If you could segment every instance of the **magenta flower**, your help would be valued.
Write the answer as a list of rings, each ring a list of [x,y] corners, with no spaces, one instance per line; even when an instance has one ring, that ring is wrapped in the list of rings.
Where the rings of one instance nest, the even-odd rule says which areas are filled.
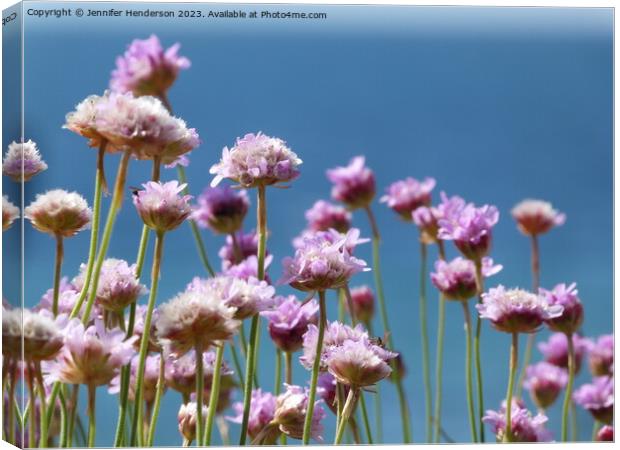
[[[190,402],[181,405],[177,416],[179,432],[188,443],[191,443],[196,437],[197,407],[197,402]],[[202,405],[202,418],[207,417],[208,413],[208,409],[206,405]]]
[[[302,439],[305,419],[307,412],[309,396],[308,389],[298,386],[285,384],[286,391],[278,396],[276,400],[276,407],[274,415],[273,422],[279,425],[279,430],[291,438],[298,439]],[[317,441],[322,442],[322,437],[323,427],[321,422],[326,415],[324,410],[321,405],[322,401],[318,399],[314,406],[311,425],[311,437]]]
[[[513,218],[517,221],[518,229],[524,234],[528,236],[534,236],[548,232],[552,227],[563,225],[566,218],[565,214],[559,212],[552,207],[551,203],[540,200],[526,199],[517,204],[511,211]]]
[[[303,305],[296,297],[291,295],[285,298],[280,296],[276,297],[275,302],[275,308],[261,312],[261,316],[268,318],[268,329],[271,337],[277,347],[283,351],[291,353],[300,349],[303,344],[303,336],[306,332],[310,324],[316,324],[318,319],[317,314],[319,307],[316,301],[312,300]]]
[[[283,140],[265,135],[260,132],[256,134],[249,133],[242,138],[237,138],[236,145],[229,150],[227,146],[223,149],[221,161],[211,167],[210,173],[216,175],[210,186],[217,186],[224,178],[228,178],[247,188],[263,185],[264,186],[291,181],[299,176],[298,166],[302,164],[302,160],[289,148]]]
[[[338,167],[327,170],[326,174],[329,181],[333,183],[331,194],[333,199],[342,202],[350,209],[366,208],[374,198],[376,189],[374,174],[369,168],[365,167],[365,156],[356,156],[350,160],[349,166],[343,167]]]
[[[2,196],[2,231],[5,231],[9,229],[14,221],[20,217],[20,212],[19,208],[9,201],[8,196]]]
[[[375,296],[371,288],[365,285],[350,289],[353,310],[352,314],[362,323],[369,323],[372,319],[374,315]]]
[[[613,377],[604,376],[594,378],[592,383],[584,384],[573,393],[573,400],[582,407],[590,412],[595,419],[605,424],[612,425],[613,419],[614,393],[614,386]]]
[[[175,229],[190,215],[191,211],[189,201],[192,197],[189,195],[178,195],[185,189],[186,184],[179,185],[178,181],[174,180],[166,183],[149,181],[143,185],[144,189],[136,192],[133,196],[133,201],[139,214],[146,225],[158,233],[162,233]]]
[[[165,376],[166,384],[172,389],[186,396],[188,396],[196,391],[196,354],[194,350],[190,350],[189,352],[180,357],[169,356],[166,361],[165,372]],[[205,389],[210,389],[214,374],[216,356],[213,351],[203,352],[204,383]],[[233,373],[224,360],[221,366],[221,375],[223,379]]]
[[[9,145],[3,161],[2,168],[3,174],[8,176],[17,182],[23,182],[28,181],[35,176],[48,168],[47,164],[43,161],[34,141],[30,140],[23,143],[18,143],[14,141]]]
[[[530,392],[530,396],[538,408],[545,410],[554,403],[560,393],[566,386],[568,379],[568,374],[566,369],[554,365],[547,362],[541,362],[526,367],[526,379],[524,380],[523,387]]]
[[[216,233],[225,234],[230,234],[239,230],[249,207],[249,200],[245,190],[234,190],[227,186],[223,187],[207,187],[197,199],[198,205],[194,210],[192,214],[192,218],[200,226],[204,228],[209,228]]]
[[[259,388],[253,390],[251,399],[248,426],[248,435],[253,439],[266,427],[271,424],[275,414],[276,406],[276,397],[272,394],[268,392],[264,392]],[[243,415],[244,406],[242,402],[237,402],[232,405],[237,416],[232,416],[226,417],[230,422],[241,424]]]
[[[60,189],[47,191],[45,194],[37,194],[36,199],[24,210],[24,217],[31,221],[34,228],[42,232],[50,234],[54,236],[71,237],[90,226],[92,215],[92,211],[83,197],[75,192],[70,192]]]
[[[526,409],[513,403],[511,414],[511,442],[550,442],[552,439],[551,433],[544,427],[548,419],[545,415],[539,413],[535,417]],[[506,426],[506,417],[505,404],[499,411],[487,410],[485,415],[482,420],[491,426],[496,437],[497,442],[503,442]]]
[[[613,374],[614,356],[614,338],[612,334],[600,336],[594,344],[589,348],[589,365],[593,376],[603,376],[607,375],[611,376]]]
[[[482,293],[482,303],[475,304],[481,318],[489,319],[497,330],[509,333],[531,333],[537,331],[544,321],[560,316],[564,308],[560,305],[549,305],[541,296],[519,289],[511,289],[507,290],[500,284],[497,288],[492,288],[486,293]]]
[[[552,334],[546,342],[542,342],[538,344],[538,349],[543,355],[546,361],[559,367],[568,368],[568,341],[565,334],[559,332]],[[575,356],[575,373],[579,372],[584,354],[591,348],[592,344],[589,339],[583,338],[574,333],[572,338]]]
[[[155,399],[160,369],[160,363],[161,357],[158,353],[153,355],[147,355],[145,362],[143,393],[143,400],[148,403],[152,403]],[[139,363],[139,356],[137,355],[131,359],[131,366],[129,387],[128,394],[131,401],[135,400],[135,391],[137,380],[137,371]],[[116,394],[120,393],[120,388],[121,378],[119,373],[111,380],[108,392],[112,394]]]
[[[406,179],[397,181],[391,184],[386,190],[387,194],[380,198],[380,202],[385,203],[406,221],[412,221],[412,213],[421,206],[429,206],[431,202],[431,193],[436,183],[435,179],[428,177],[421,181],[411,177],[407,177]]]
[[[323,200],[317,200],[310,209],[306,211],[305,216],[308,223],[308,229],[311,231],[326,231],[330,229],[334,229],[341,233],[346,233],[351,227],[352,214],[342,207]]]
[[[116,59],[116,69],[112,71],[112,77],[110,81],[110,88],[114,91],[122,93],[131,92],[136,96],[143,95],[164,95],[168,89],[172,85],[181,69],[186,69],[190,67],[190,61],[185,57],[177,56],[181,44],[177,43],[164,51],[157,36],[152,34],[147,40],[136,39],[128,46],[127,51]]]
[[[396,357],[396,353],[390,352],[384,349],[378,350],[378,346],[374,344],[368,339],[361,339],[359,340],[345,340],[341,345],[333,346],[326,355],[325,361],[327,366],[327,370],[340,382],[353,388],[360,388],[373,385],[390,375],[392,371],[388,361]]]
[[[475,264],[470,260],[458,257],[449,262],[442,260],[435,261],[435,271],[430,274],[432,283],[444,294],[445,298],[450,300],[465,301],[475,296],[477,292],[475,268]],[[482,276],[487,277],[491,276],[502,270],[503,265],[494,265],[492,259],[485,256],[482,260]]]
[[[226,271],[232,266],[238,264],[250,256],[256,256],[258,247],[258,236],[256,232],[244,233],[240,231],[234,233],[234,238],[230,235],[226,236],[226,242],[224,246],[220,248],[218,255],[222,261],[222,270]]]
[[[598,432],[596,438],[597,441],[608,442],[613,442],[614,440],[614,430],[612,426],[608,425],[604,425]]]
[[[577,294],[576,283],[568,285],[562,283],[557,285],[550,291],[544,289],[540,289],[540,295],[544,296],[549,305],[559,305],[563,306],[563,311],[561,315],[555,318],[548,320],[547,324],[552,331],[558,331],[567,334],[575,333],[580,327],[583,321],[583,316],[584,312],[583,307]]]

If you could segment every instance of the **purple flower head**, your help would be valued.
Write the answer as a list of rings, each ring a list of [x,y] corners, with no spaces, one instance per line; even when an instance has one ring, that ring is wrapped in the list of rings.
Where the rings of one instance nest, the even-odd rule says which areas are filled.
[[[103,96],[95,95],[91,95],[87,97],[78,104],[76,106],[74,111],[68,113],[63,128],[67,129],[75,133],[88,139],[88,145],[99,149],[105,141],[105,152],[110,153],[118,152],[124,150],[124,146],[115,144],[108,141],[101,131],[98,125],[98,118],[100,114],[100,105],[105,104],[108,100],[110,93],[106,91]]]
[[[167,169],[172,169],[176,167],[188,167],[190,163],[190,158],[185,154],[180,156],[169,164],[165,164],[164,167]]]
[[[9,229],[14,221],[20,217],[20,209],[10,202],[7,196],[2,196],[2,231],[5,231]]]
[[[353,311],[352,313],[357,320],[363,323],[367,323],[371,321],[374,315],[375,301],[374,293],[371,288],[365,285],[350,289]]]
[[[614,430],[612,426],[608,425],[604,425],[598,432],[596,437],[596,441],[605,442],[613,442],[614,440]]]
[[[327,170],[326,174],[329,181],[333,183],[331,194],[333,199],[342,202],[351,210],[367,207],[373,199],[376,191],[374,174],[369,168],[365,167],[365,156],[356,156],[350,160],[349,166],[343,167],[338,167]]]
[[[304,291],[312,291],[341,288],[353,274],[369,270],[363,260],[353,257],[346,246],[357,240],[360,232],[356,229],[350,229],[346,235],[340,235],[339,239],[334,239],[325,232],[319,232],[312,234],[308,234],[302,237],[302,245],[297,248],[293,258],[288,257],[283,260],[284,273],[280,283],[288,284],[297,289]]]
[[[253,439],[267,426],[271,423],[274,418],[276,407],[276,397],[272,394],[268,392],[263,392],[260,388],[252,390],[248,426],[248,435]],[[232,405],[237,416],[226,417],[230,422],[241,424],[243,416],[244,406],[242,402],[238,402]]]
[[[564,308],[560,305],[549,305],[541,296],[519,289],[506,289],[501,285],[482,294],[482,303],[475,305],[481,318],[489,319],[497,330],[509,333],[531,333],[537,331],[544,321],[560,316]]]
[[[562,283],[557,285],[550,291],[541,288],[539,292],[545,299],[549,305],[559,305],[563,306],[563,311],[561,315],[551,319],[546,322],[549,327],[552,331],[558,331],[567,334],[575,333],[580,327],[583,321],[584,310],[580,300],[577,295],[576,282],[568,285]]]
[[[329,229],[325,231],[318,231],[304,230],[300,235],[293,239],[292,244],[295,249],[305,248],[307,238],[311,240],[318,238],[334,243],[338,242],[344,238],[346,239],[344,246],[350,255],[353,255],[357,245],[369,242],[371,240],[367,238],[360,238],[360,230],[356,228],[351,228],[345,233],[341,233],[334,229]]]
[[[225,234],[229,234],[237,232],[241,227],[244,218],[249,208],[249,200],[245,190],[234,190],[227,186],[223,187],[207,187],[197,199],[198,204],[192,214],[192,218],[197,224],[203,228],[209,228],[216,233]]]
[[[90,226],[92,215],[92,211],[83,197],[75,192],[68,192],[61,189],[49,190],[43,194],[37,194],[36,198],[24,211],[24,215],[32,224],[34,228],[42,232],[61,237],[71,237]]]
[[[302,164],[302,160],[289,148],[283,140],[265,135],[260,132],[256,134],[249,133],[242,138],[237,138],[235,146],[230,149],[226,146],[223,150],[221,161],[211,167],[210,173],[216,175],[210,186],[216,186],[225,178],[231,179],[246,188],[255,187],[260,185],[264,186],[291,181],[299,176],[298,166]]]
[[[66,314],[55,318],[52,314],[45,310],[34,312],[28,309],[17,308],[9,310],[3,308],[2,321],[2,332],[3,356],[22,360],[22,348],[24,359],[29,362],[39,362],[53,359],[63,347],[63,329],[66,325],[67,319]]]
[[[552,439],[551,433],[544,427],[548,419],[545,415],[539,413],[535,417],[526,409],[513,403],[511,413],[511,442],[550,442]],[[482,420],[491,426],[498,442],[503,442],[506,426],[506,416],[505,405],[499,411],[487,410],[485,415]]]
[[[435,179],[428,177],[421,181],[408,176],[406,179],[397,181],[391,184],[386,190],[387,194],[381,197],[380,202],[385,203],[406,221],[412,221],[412,213],[421,206],[429,206],[431,202],[431,193],[436,184]]]
[[[317,394],[324,402],[334,414],[337,414],[337,400],[336,396],[337,384],[335,377],[331,373],[327,372],[320,372],[318,377],[317,386]]]
[[[23,182],[28,181],[36,175],[48,168],[47,164],[43,161],[34,141],[30,140],[23,143],[18,143],[14,141],[9,145],[3,161],[2,168],[3,174],[8,176],[17,182]]]
[[[511,211],[512,216],[517,222],[518,229],[524,234],[528,236],[534,236],[548,232],[552,227],[563,225],[566,219],[565,214],[559,212],[552,207],[551,203],[540,200],[526,199],[517,204]]]
[[[435,271],[430,274],[432,283],[444,294],[445,298],[450,300],[465,301],[475,296],[477,292],[475,268],[475,264],[471,260],[457,257],[449,262],[442,260],[435,261]],[[494,265],[492,259],[485,256],[482,260],[482,276],[488,277],[498,273],[504,267],[501,265]]]
[[[145,317],[148,309],[146,305],[136,305],[136,311],[133,332],[133,336],[136,336],[135,349],[139,350],[140,343],[144,330]],[[150,328],[148,350],[150,352],[160,352],[162,348],[156,337],[156,326],[159,316],[159,309],[155,307],[152,313],[151,330]],[[129,322],[129,315],[128,313],[125,319],[126,327]]]
[[[305,419],[307,413],[308,401],[308,390],[298,386],[285,384],[286,391],[278,396],[276,400],[276,407],[273,421],[278,424],[281,432],[294,439],[302,439]],[[321,442],[322,438],[323,426],[321,422],[326,414],[321,405],[322,400],[315,401],[311,425],[311,437],[317,441]]]
[[[300,349],[303,344],[303,335],[307,332],[309,324],[316,324],[318,319],[317,314],[319,307],[316,301],[312,300],[303,305],[296,297],[291,295],[285,298],[280,296],[276,297],[275,302],[275,308],[261,312],[261,316],[268,318],[268,327],[270,335],[276,346],[283,351],[292,353]]]
[[[256,256],[258,249],[258,236],[256,232],[252,231],[248,233],[243,233],[242,231],[238,231],[233,235],[226,236],[226,242],[224,246],[220,248],[218,255],[222,261],[222,269],[225,273],[231,266],[238,264],[252,255]]]
[[[431,244],[437,242],[438,238],[438,229],[439,231],[438,220],[442,217],[438,208],[430,206],[420,206],[412,212],[411,217],[414,223],[420,229],[420,240],[426,244]]]
[[[163,183],[151,181],[143,184],[144,189],[136,192],[133,196],[133,201],[136,208],[144,223],[150,228],[159,233],[170,231],[178,227],[191,213],[191,208],[189,202],[192,197],[189,195],[180,195],[186,186],[186,184],[180,184],[175,180]]]
[[[112,77],[110,81],[110,88],[114,91],[122,93],[131,92],[136,96],[145,95],[163,96],[175,80],[180,70],[189,68],[191,63],[188,58],[177,55],[181,44],[176,43],[164,51],[157,36],[152,34],[148,39],[134,39],[123,55],[116,58],[116,69],[112,71]]]
[[[153,355],[147,355],[145,362],[145,366],[143,382],[143,400],[148,403],[152,403],[155,399],[157,388],[157,384],[159,376],[161,356],[158,353]],[[135,391],[137,380],[137,371],[139,364],[139,356],[137,355],[131,359],[131,366],[129,388],[128,394],[131,401],[135,400]],[[120,391],[121,377],[119,372],[111,381],[107,392],[117,395]]]
[[[180,357],[167,356],[165,371],[165,376],[166,384],[172,389],[185,395],[189,395],[196,391],[196,354],[193,349],[184,355]],[[204,385],[206,389],[210,389],[213,378],[215,366],[216,356],[213,351],[203,352]],[[227,363],[223,361],[221,367],[221,372],[222,380],[233,374]]]
[[[190,402],[182,405],[181,406],[178,413],[178,426],[179,432],[184,439],[191,443],[196,437],[197,407],[197,402]],[[202,418],[207,417],[208,413],[208,407],[204,404],[202,407]]]
[[[568,340],[564,333],[559,332],[551,334],[548,341],[539,343],[538,348],[543,355],[546,361],[559,367],[568,368]],[[589,339],[583,338],[574,333],[572,338],[575,355],[575,373],[579,372],[581,365],[582,359],[586,352],[591,348],[592,344]]]
[[[246,280],[250,278],[258,278],[258,259],[256,255],[251,255],[239,263],[234,265],[230,265],[221,273],[226,276]],[[273,260],[273,255],[269,255],[265,256],[264,267],[266,273]],[[265,281],[269,284],[271,284],[271,280],[268,274],[265,274]]]
[[[330,229],[334,229],[341,233],[346,233],[351,227],[351,213],[342,207],[323,200],[317,200],[310,209],[306,211],[305,216],[308,223],[308,229],[311,231],[326,231]]]
[[[599,337],[595,343],[589,348],[589,364],[591,372],[594,376],[603,376],[607,375],[611,376],[613,374],[614,354],[614,339],[612,334],[607,334]]]
[[[560,393],[566,386],[568,379],[568,374],[566,369],[554,365],[547,362],[541,362],[526,367],[526,379],[524,380],[523,387],[530,392],[530,396],[538,408],[545,410],[554,403]]]
[[[595,419],[605,424],[612,425],[613,419],[614,393],[614,386],[613,377],[604,376],[594,378],[592,383],[581,385],[573,394],[573,400],[582,407],[590,412]]]

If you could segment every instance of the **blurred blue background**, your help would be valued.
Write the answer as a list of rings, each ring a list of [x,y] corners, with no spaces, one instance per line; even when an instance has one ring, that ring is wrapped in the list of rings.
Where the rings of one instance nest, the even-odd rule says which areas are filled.
[[[612,9],[311,6],[236,5],[233,9],[328,12],[327,20],[65,18],[40,19],[25,15],[25,138],[36,140],[50,168],[25,186],[25,205],[39,192],[59,187],[80,192],[92,203],[96,151],[88,148],[84,139],[61,128],[66,113],[88,94],[102,94],[116,58],[132,39],[157,34],[166,47],[180,41],[181,53],[192,60],[192,68],[181,73],[169,96],[176,113],[198,130],[204,142],[192,155],[187,173],[192,193],[197,194],[210,182],[209,167],[220,158],[221,149],[245,133],[258,131],[284,138],[303,160],[302,174],[289,190],[268,190],[269,250],[276,256],[269,273],[276,280],[281,274],[280,258],[292,253],[290,241],[305,225],[304,212],[315,200],[329,197],[330,186],[324,175],[326,168],[346,164],[353,155],[364,154],[376,174],[379,196],[389,183],[407,176],[437,178],[436,200],[441,189],[474,202],[496,204],[502,213],[494,235],[493,256],[505,269],[488,283],[530,287],[529,241],[518,232],[508,211],[521,199],[531,197],[548,200],[568,215],[566,224],[541,238],[542,286],[576,281],[587,312],[583,332],[590,337],[612,332],[612,53],[613,13]],[[408,372],[405,382],[411,410],[414,440],[420,443],[425,435],[418,307],[419,256],[416,230],[378,202],[374,207],[384,239],[381,249],[388,307],[397,350],[403,353]],[[469,441],[463,375],[464,344],[461,310],[457,305],[447,304],[443,428],[457,442]],[[188,225],[168,235],[165,247],[159,302],[167,301],[195,275],[204,275]],[[53,281],[54,241],[25,224],[25,304],[32,307]],[[482,344],[486,407],[496,409],[506,390],[509,338],[484,324]],[[108,255],[134,261],[142,224],[127,197]],[[181,397],[169,391],[164,400],[156,437],[157,445],[180,445],[176,417]],[[382,383],[384,440],[389,443],[401,442],[401,426],[394,386]],[[98,446],[111,445],[117,414],[117,398],[99,389]],[[87,255],[89,232],[67,240],[63,274],[72,278]],[[261,387],[273,388],[274,352],[267,333],[263,333],[259,365]],[[150,164],[135,161],[130,168],[127,186],[137,186],[149,178]],[[436,343],[437,291],[429,288],[429,325],[432,354]],[[224,241],[205,230],[203,234],[211,260],[218,266],[217,251]],[[4,295],[12,301],[17,295],[16,271],[4,272]],[[226,5],[158,5],[157,9],[226,10]],[[589,439],[593,423],[587,413],[579,411],[579,437]],[[19,122],[4,123],[3,146],[19,136]],[[5,248],[15,248],[20,231],[17,226],[4,235]],[[78,7],[78,3],[27,3],[24,8]],[[549,426],[559,439],[559,406],[551,408]],[[130,8],[125,4],[89,3],[84,9]],[[294,374],[296,383],[305,384],[310,374],[297,364]],[[354,213],[354,224],[370,235],[365,215]],[[372,284],[372,273],[355,276],[351,285]],[[328,443],[334,436],[334,418],[328,414],[325,436]],[[119,156],[106,157],[109,178],[114,175]],[[4,180],[4,192],[16,199],[16,185]],[[370,244],[359,249],[358,255],[370,262]],[[336,318],[335,295],[331,295],[330,318]],[[254,211],[249,212],[246,229],[254,228]],[[231,425],[233,443],[238,437],[238,426]],[[576,385],[590,379],[584,369]],[[164,179],[174,178],[177,171],[165,171]],[[455,248],[448,244],[449,257],[456,256]]]

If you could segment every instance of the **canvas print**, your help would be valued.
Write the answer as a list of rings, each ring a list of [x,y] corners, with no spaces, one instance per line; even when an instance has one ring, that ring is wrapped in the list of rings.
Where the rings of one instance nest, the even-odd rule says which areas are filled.
[[[106,447],[306,445],[613,441],[614,378],[613,291],[613,9],[607,8],[426,7],[422,6],[25,1],[3,11],[2,250],[2,439],[18,447]]]

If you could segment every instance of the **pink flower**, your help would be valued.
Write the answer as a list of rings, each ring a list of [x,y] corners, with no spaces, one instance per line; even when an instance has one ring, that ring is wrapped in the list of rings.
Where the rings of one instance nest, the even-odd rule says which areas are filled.
[[[442,260],[435,261],[435,271],[430,274],[432,283],[443,293],[446,299],[452,300],[465,301],[475,296],[477,292],[475,268],[475,264],[470,260],[458,257],[449,262]],[[503,265],[494,265],[492,259],[485,256],[482,260],[482,276],[487,277],[491,276],[502,270]]]
[[[248,435],[253,439],[267,426],[271,423],[274,418],[276,407],[276,397],[272,394],[268,392],[263,392],[260,388],[252,390],[252,396],[250,405],[250,409],[248,425]],[[226,417],[230,422],[242,424],[244,405],[240,402],[233,404],[233,409],[236,413],[236,416]]]
[[[524,380],[523,387],[530,392],[532,399],[538,408],[545,410],[554,403],[560,393],[566,386],[568,379],[568,375],[567,370],[546,362],[540,362],[536,364],[528,366],[526,370],[526,379]]]
[[[276,303],[275,308],[261,312],[261,316],[268,318],[268,329],[271,337],[278,348],[285,352],[291,353],[300,349],[303,344],[303,335],[307,332],[309,324],[316,324],[318,319],[317,314],[319,307],[316,301],[312,300],[306,304],[302,304],[296,297],[291,295],[287,297],[276,297]]]
[[[437,242],[438,238],[438,229],[439,231],[438,221],[441,217],[441,213],[437,207],[420,206],[412,212],[411,217],[414,223],[419,229],[421,234],[420,238],[423,243],[430,244]]]
[[[22,359],[22,349],[24,360],[37,362],[54,359],[63,346],[63,329],[66,325],[67,317],[63,315],[56,318],[46,310],[35,312],[25,309],[18,308],[9,310],[3,308],[2,321],[2,332],[3,354],[9,358]]]
[[[614,391],[614,386],[613,377],[604,376],[594,378],[592,383],[584,384],[573,393],[573,400],[582,407],[590,412],[595,419],[605,424],[611,425],[613,421]]]
[[[351,213],[342,207],[323,200],[318,200],[310,209],[306,211],[305,216],[308,223],[308,229],[312,231],[326,231],[330,229],[334,229],[341,233],[346,233],[351,227]]]
[[[341,345],[333,346],[328,352],[325,360],[328,370],[339,382],[355,388],[359,388],[373,385],[381,380],[391,375],[392,370],[388,362],[391,359],[396,357],[396,353],[390,352],[382,349],[378,352],[376,344],[371,343],[369,339],[365,338],[358,340],[345,340]]]
[[[326,171],[327,178],[334,184],[331,192],[332,198],[343,203],[352,210],[367,207],[373,199],[376,191],[374,174],[369,168],[365,167],[365,156],[357,156],[352,158],[348,166],[344,167],[337,167]]]
[[[144,385],[143,400],[148,403],[154,402],[157,389],[157,384],[159,377],[161,356],[158,353],[153,355],[147,355],[145,362],[144,379]],[[137,381],[137,371],[139,363],[139,356],[137,355],[131,359],[131,366],[129,388],[128,394],[131,401],[135,400],[135,389]],[[111,380],[108,392],[112,394],[118,394],[120,391],[121,378],[119,373]]]
[[[307,387],[306,389],[299,386],[289,385],[285,384],[286,391],[278,396],[276,400],[276,407],[274,415],[273,422],[278,424],[281,432],[294,439],[302,439],[305,419],[307,412],[309,396]],[[321,406],[321,400],[315,401],[311,425],[311,437],[320,442],[322,441],[322,435],[323,427],[321,422],[326,415],[324,410]]]
[[[165,379],[168,386],[176,391],[187,396],[196,391],[196,354],[194,350],[192,350],[180,357],[167,356],[165,369]],[[209,389],[212,383],[216,357],[214,351],[207,351],[202,354],[203,359],[204,385],[206,390]],[[221,367],[221,375],[223,380],[228,376],[233,374],[227,363],[223,361]]]
[[[20,212],[19,208],[9,201],[8,196],[2,196],[2,231],[5,231],[9,229],[14,221],[20,217]]]
[[[561,315],[547,321],[547,324],[552,331],[558,331],[567,334],[575,333],[580,327],[583,321],[583,307],[577,294],[576,283],[568,285],[562,283],[557,285],[550,291],[544,289],[540,289],[540,295],[544,296],[549,305],[560,305],[564,308]]]
[[[98,118],[101,114],[100,107],[108,101],[110,93],[106,91],[103,96],[91,95],[86,98],[76,105],[75,110],[67,114],[65,123],[62,127],[88,139],[88,145],[92,147],[100,147],[105,140],[106,143],[105,152],[112,153],[124,150],[124,146],[110,143],[103,134],[98,125]]]
[[[604,425],[598,432],[596,438],[597,441],[609,442],[613,442],[614,440],[614,430],[612,426],[608,425]]]
[[[227,266],[227,268],[221,273],[226,276],[246,280],[252,278],[258,278],[258,259],[256,255],[250,255],[238,264],[230,265],[225,259],[222,265]],[[266,273],[273,260],[273,255],[266,255],[264,262],[264,268]],[[268,274],[265,273],[265,281],[269,284],[271,284],[271,280]]]
[[[511,442],[549,442],[552,440],[551,433],[544,427],[549,418],[542,414],[532,415],[528,410],[513,403],[511,414]],[[502,442],[506,429],[506,416],[505,405],[499,411],[487,410],[485,415],[482,420],[486,423],[490,424],[498,442]]]
[[[387,194],[380,198],[380,202],[385,203],[406,221],[412,221],[412,213],[421,206],[429,206],[431,202],[431,193],[436,183],[435,179],[428,177],[421,181],[408,176],[406,179],[394,182],[387,189]]]
[[[560,213],[552,207],[551,203],[540,200],[526,199],[517,204],[511,211],[512,216],[517,222],[519,230],[524,234],[530,236],[546,233],[555,226],[559,226],[564,224],[566,218],[565,214]]]
[[[197,402],[189,402],[191,403],[182,404],[179,410],[177,420],[178,418],[178,428],[181,435],[189,442],[193,441],[196,437],[197,407]],[[202,405],[202,418],[207,417],[208,413],[208,409],[206,405]]]
[[[174,180],[166,183],[151,181],[143,184],[144,190],[140,190],[133,194],[133,201],[139,214],[146,225],[158,233],[161,233],[175,229],[190,215],[191,211],[189,201],[192,197],[189,195],[179,195],[187,185],[183,184],[179,185],[178,181]]]
[[[249,200],[245,190],[234,190],[227,186],[225,187],[207,187],[197,199],[198,206],[193,210],[192,217],[200,227],[209,228],[216,233],[225,234],[230,234],[239,230],[249,207]]]
[[[69,192],[59,189],[47,191],[45,194],[37,194],[35,201],[30,204],[24,211],[24,215],[32,224],[34,228],[42,232],[56,236],[69,237],[73,236],[90,226],[92,212],[84,198],[76,192]]]
[[[371,288],[366,285],[353,288],[350,291],[353,309],[352,313],[361,323],[367,323],[371,321],[374,315],[375,296]]]
[[[47,164],[43,161],[36,144],[33,140],[29,140],[23,143],[18,143],[14,141],[9,145],[2,166],[3,174],[8,176],[17,182],[23,182],[28,181],[35,176],[48,168]]]
[[[222,270],[226,271],[232,266],[240,263],[252,255],[257,256],[258,240],[258,236],[254,231],[246,233],[239,231],[234,233],[235,239],[230,235],[226,236],[226,242],[224,246],[220,248],[218,255],[222,260]]]
[[[568,368],[568,341],[565,334],[558,332],[551,335],[547,342],[542,342],[538,344],[538,348],[548,362],[559,367]],[[583,338],[574,333],[572,338],[575,355],[575,373],[579,372],[581,366],[581,362],[584,355],[591,347],[592,343],[589,339]]]
[[[589,348],[589,365],[593,376],[602,376],[607,375],[611,376],[613,374],[614,354],[614,338],[612,334],[601,335],[594,344]]]

